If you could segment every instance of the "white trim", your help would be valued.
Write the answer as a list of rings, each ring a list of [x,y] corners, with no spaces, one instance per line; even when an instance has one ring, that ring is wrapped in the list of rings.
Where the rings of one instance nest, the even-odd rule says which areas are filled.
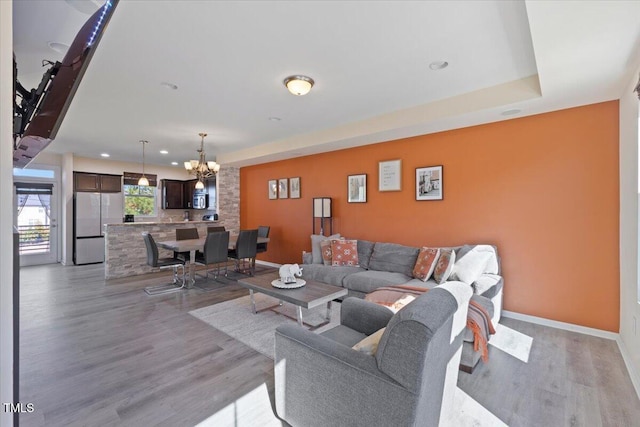
[[[639,398],[640,398],[640,376],[637,371],[636,371],[631,358],[621,337],[619,335],[616,339],[617,343],[626,366],[632,383]]]
[[[504,310],[502,312],[503,317],[519,320],[550,327],[584,334],[603,338],[618,341],[619,334],[612,332],[588,327],[552,320],[534,316],[517,313]]]

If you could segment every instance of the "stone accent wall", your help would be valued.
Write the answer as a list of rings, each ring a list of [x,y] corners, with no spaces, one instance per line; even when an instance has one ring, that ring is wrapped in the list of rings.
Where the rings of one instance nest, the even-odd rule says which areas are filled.
[[[228,167],[223,165],[217,177],[218,206],[219,220],[220,225],[222,225],[233,234],[237,234],[240,229],[240,177],[239,168],[233,167]]]

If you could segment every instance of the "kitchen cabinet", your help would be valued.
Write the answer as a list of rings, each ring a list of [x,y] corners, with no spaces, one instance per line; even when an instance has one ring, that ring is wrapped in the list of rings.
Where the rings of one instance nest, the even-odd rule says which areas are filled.
[[[88,173],[74,172],[74,190],[77,192],[100,192],[100,178],[98,174],[92,173]]]
[[[121,175],[111,175],[83,172],[74,172],[74,192],[94,192],[117,193],[122,192],[122,182]]]
[[[122,191],[122,179],[120,175],[99,175],[100,181],[100,191],[104,193],[118,193]]]
[[[185,205],[184,200],[184,181],[164,179],[162,181],[162,205],[163,209],[183,209]]]
[[[193,206],[193,197],[195,190],[195,186],[198,180],[193,180],[185,181],[183,185],[183,190],[185,199],[184,200],[184,207],[190,210]]]

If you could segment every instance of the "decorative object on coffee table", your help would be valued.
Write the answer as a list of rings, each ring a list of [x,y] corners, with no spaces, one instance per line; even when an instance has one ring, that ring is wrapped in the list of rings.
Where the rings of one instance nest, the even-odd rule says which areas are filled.
[[[283,289],[296,289],[302,287],[306,285],[306,281],[302,279],[296,279],[295,278],[293,282],[283,282],[282,279],[276,279],[271,282],[272,286],[276,288]]]
[[[426,167],[416,168],[416,200],[420,201],[425,200],[443,200],[443,166],[432,166],[430,167]]]

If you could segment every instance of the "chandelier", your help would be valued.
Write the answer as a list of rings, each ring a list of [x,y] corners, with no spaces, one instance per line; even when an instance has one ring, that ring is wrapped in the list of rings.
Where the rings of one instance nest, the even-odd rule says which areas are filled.
[[[185,169],[192,175],[196,176],[198,180],[195,187],[197,189],[204,189],[204,180],[218,173],[220,169],[220,165],[214,161],[206,161],[206,155],[203,149],[204,139],[207,135],[206,133],[199,133],[201,140],[201,145],[198,151],[199,155],[199,160],[192,160],[184,162]]]

